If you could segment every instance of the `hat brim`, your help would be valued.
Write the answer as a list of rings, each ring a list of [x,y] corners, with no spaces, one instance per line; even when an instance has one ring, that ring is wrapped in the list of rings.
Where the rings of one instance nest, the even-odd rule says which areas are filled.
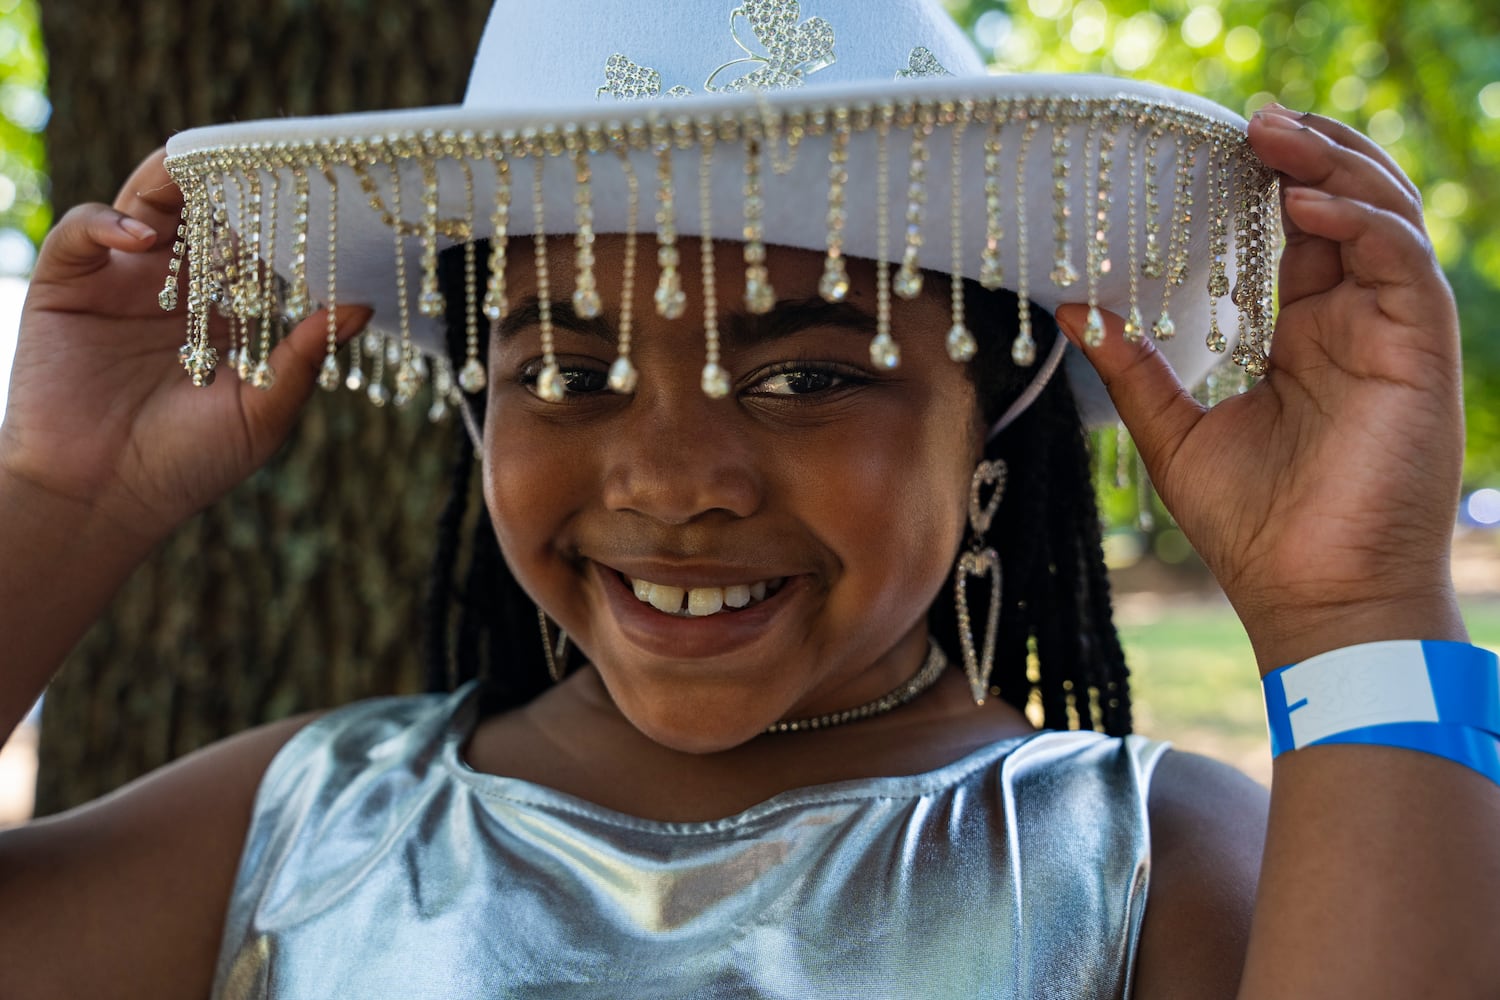
[[[1159,345],[1184,383],[1194,385],[1244,336],[1263,352],[1270,325],[1269,257],[1276,247],[1275,179],[1247,147],[1244,118],[1209,101],[1148,83],[1103,77],[1026,75],[947,77],[745,94],[599,103],[536,113],[450,106],[404,111],[248,122],[190,130],[169,140],[167,167],[183,186],[203,233],[224,240],[207,216],[237,233],[258,232],[257,254],[317,303],[330,300],[329,261],[335,259],[336,301],[372,305],[373,327],[434,355],[444,352],[441,320],[418,309],[419,289],[435,248],[492,236],[498,158],[509,168],[508,235],[527,238],[539,227],[532,205],[533,173],[540,169],[544,231],[551,236],[577,232],[577,157],[586,157],[594,233],[656,232],[658,147],[669,147],[678,234],[742,239],[748,149],[760,148],[764,242],[817,251],[828,248],[829,151],[836,128],[849,129],[842,253],[852,257],[899,260],[906,249],[910,210],[921,218],[915,257],[923,269],[951,273],[956,251],[964,277],[980,279],[988,238],[1002,234],[993,250],[1007,286],[1049,310],[1076,301],[1151,323],[1168,310],[1178,336]],[[1084,419],[1093,425],[1114,419],[1107,396],[1087,364],[1075,356],[1068,368]],[[1144,261],[1151,230],[1182,266],[1153,277]],[[882,144],[888,161],[887,243],[880,243],[876,161]],[[917,131],[926,160],[919,206],[908,205],[909,170]],[[711,135],[710,214],[700,215],[697,195],[705,135]],[[1080,277],[1068,286],[1053,281],[1054,266],[1065,251]],[[637,215],[629,220],[626,162],[640,184]],[[998,172],[986,170],[986,143],[999,140]],[[637,282],[637,303],[649,303],[650,283]],[[616,293],[608,276],[599,277],[606,302]],[[334,196],[338,238],[328,238]]]

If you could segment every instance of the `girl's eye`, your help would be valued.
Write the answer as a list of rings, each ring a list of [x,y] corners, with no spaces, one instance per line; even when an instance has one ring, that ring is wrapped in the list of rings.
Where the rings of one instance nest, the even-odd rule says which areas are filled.
[[[600,392],[607,389],[608,379],[606,372],[587,368],[560,366],[560,371],[567,396],[578,396]],[[520,381],[534,394],[543,365],[539,360],[529,365],[522,371]]]
[[[774,396],[804,396],[848,387],[860,381],[856,375],[827,367],[815,367],[803,365],[790,365],[766,375],[749,390],[752,394]]]

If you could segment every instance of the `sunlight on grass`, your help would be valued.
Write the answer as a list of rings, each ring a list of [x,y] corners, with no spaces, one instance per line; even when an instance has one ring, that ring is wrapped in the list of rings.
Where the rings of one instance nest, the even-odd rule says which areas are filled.
[[[1262,783],[1270,784],[1270,765],[1263,706],[1250,645],[1234,613],[1225,602],[1197,599],[1180,600],[1150,595],[1122,595],[1117,620],[1131,670],[1137,732],[1171,741],[1180,749],[1202,753],[1234,765]],[[1477,596],[1461,602],[1473,642],[1500,651],[1500,596]]]

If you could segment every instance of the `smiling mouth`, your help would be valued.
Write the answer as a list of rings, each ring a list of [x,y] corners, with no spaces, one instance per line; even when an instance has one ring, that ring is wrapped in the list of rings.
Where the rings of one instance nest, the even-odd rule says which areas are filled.
[[[668,615],[698,618],[737,611],[750,607],[775,594],[787,582],[785,577],[770,579],[747,584],[684,588],[634,578],[621,574],[622,578],[640,602]]]

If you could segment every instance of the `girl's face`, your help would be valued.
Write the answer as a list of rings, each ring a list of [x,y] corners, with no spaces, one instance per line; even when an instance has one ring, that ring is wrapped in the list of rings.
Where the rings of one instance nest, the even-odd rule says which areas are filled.
[[[981,447],[975,393],[966,369],[947,358],[948,284],[892,306],[902,363],[894,372],[874,368],[867,349],[874,332],[874,268],[851,260],[853,287],[845,304],[831,307],[817,296],[822,254],[771,247],[768,262],[780,305],[766,316],[743,311],[743,269],[736,244],[718,243],[721,352],[733,386],[727,398],[709,399],[699,388],[704,351],[697,243],[682,241],[682,277],[691,302],[683,319],[663,321],[652,307],[654,268],[642,267],[635,294],[633,356],[641,377],[634,395],[614,395],[604,383],[615,358],[623,239],[599,238],[597,274],[610,311],[598,321],[576,320],[565,306],[554,305],[556,354],[570,391],[562,403],[547,403],[533,392],[541,355],[533,273],[519,258],[507,276],[516,310],[490,348],[491,383],[485,430],[485,496],[504,555],[519,582],[594,664],[619,709],[644,734],[673,749],[704,753],[739,745],[776,721],[848,708],[879,697],[914,673],[926,652],[926,609],[949,576],[965,527],[968,484]],[[572,292],[572,240],[553,240],[548,260],[554,298],[565,303]]]

